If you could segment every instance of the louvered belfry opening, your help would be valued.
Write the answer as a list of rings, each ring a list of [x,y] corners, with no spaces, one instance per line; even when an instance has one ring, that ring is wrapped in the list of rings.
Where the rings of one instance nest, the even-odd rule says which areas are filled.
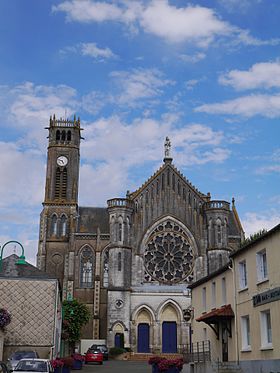
[[[57,167],[56,171],[55,186],[55,199],[61,199],[59,198],[66,199],[67,195],[67,168],[60,169],[62,168]]]

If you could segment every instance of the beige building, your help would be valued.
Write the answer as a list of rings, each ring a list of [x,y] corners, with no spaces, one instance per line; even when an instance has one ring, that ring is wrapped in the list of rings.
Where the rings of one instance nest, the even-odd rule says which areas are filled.
[[[195,355],[195,360],[203,361],[206,360],[226,362],[236,360],[236,334],[234,296],[234,289],[233,272],[228,264],[210,275],[205,277],[191,285],[192,293],[193,320],[192,323],[192,350]]]
[[[13,254],[3,260],[3,265],[0,277],[0,308],[4,308],[8,310],[11,315],[12,319],[11,323],[7,326],[3,335],[4,339],[2,355],[5,361],[14,350],[36,350],[41,358],[51,358],[59,353],[61,328],[61,307],[59,291],[58,280],[50,277],[45,273],[28,263],[19,265],[17,262],[19,258],[17,255]]]
[[[230,367],[231,371],[262,373],[280,372],[280,273],[279,269],[280,249],[280,224],[255,240],[250,242],[231,254],[231,262],[216,272],[197,281],[191,285],[193,314],[192,327],[192,352],[190,360],[194,361],[193,370],[199,372],[213,372],[217,370],[217,366],[223,369]],[[205,360],[209,362],[201,363]]]
[[[280,372],[280,272],[279,268],[280,260],[280,224],[279,224],[256,240],[248,244],[234,253],[232,257],[233,262],[236,287],[236,312],[238,343],[238,357],[245,372]]]

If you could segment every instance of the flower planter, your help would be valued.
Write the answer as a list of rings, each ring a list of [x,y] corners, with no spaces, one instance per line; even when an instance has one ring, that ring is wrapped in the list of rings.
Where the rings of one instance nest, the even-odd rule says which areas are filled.
[[[176,367],[169,367],[168,370],[162,371],[160,371],[157,364],[153,364],[152,367],[152,373],[178,373],[181,371]]]
[[[149,359],[148,363],[153,366],[152,367],[152,373],[178,373],[182,371],[183,365],[183,361],[180,357],[180,359],[167,359],[163,357],[159,356],[154,356]]]
[[[68,366],[63,366],[62,369],[61,373],[70,373],[70,367]]]
[[[152,373],[159,373],[159,370],[157,364],[153,364],[152,367]]]
[[[54,368],[54,373],[62,373],[62,366],[59,366],[57,367]]]
[[[73,370],[81,370],[82,368],[83,362],[80,360],[78,360],[74,359],[72,367]]]

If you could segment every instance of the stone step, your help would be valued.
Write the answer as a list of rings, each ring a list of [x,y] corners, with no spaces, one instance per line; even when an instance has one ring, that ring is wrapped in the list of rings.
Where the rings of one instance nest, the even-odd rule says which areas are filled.
[[[212,362],[212,366],[214,371],[216,372],[223,373],[241,373],[242,371],[240,366],[234,362]]]
[[[161,354],[143,353],[131,353],[129,357],[129,360],[136,361],[148,361],[150,357],[155,356],[166,357],[164,358],[170,359],[174,359],[183,358],[183,355],[174,353],[170,354],[163,353]]]

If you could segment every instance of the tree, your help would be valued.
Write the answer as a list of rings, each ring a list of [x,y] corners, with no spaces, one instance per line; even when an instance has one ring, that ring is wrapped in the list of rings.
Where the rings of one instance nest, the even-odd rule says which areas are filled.
[[[74,346],[76,342],[80,340],[81,332],[81,328],[86,324],[87,324],[91,317],[91,313],[85,304],[81,303],[76,299],[71,300],[67,300],[63,301],[63,319],[62,334],[62,338],[68,341],[71,346]]]
[[[249,244],[250,243],[255,241],[262,236],[267,233],[267,230],[266,229],[262,229],[252,234],[248,237],[242,242],[241,247],[243,247]]]

